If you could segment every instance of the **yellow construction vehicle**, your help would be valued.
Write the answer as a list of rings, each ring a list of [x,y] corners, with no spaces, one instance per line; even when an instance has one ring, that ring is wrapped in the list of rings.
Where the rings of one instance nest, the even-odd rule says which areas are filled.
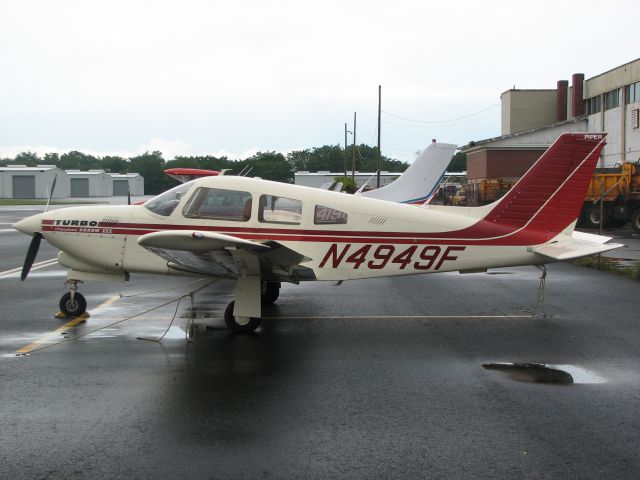
[[[466,204],[470,206],[475,206],[484,205],[493,202],[501,197],[510,190],[513,185],[517,182],[518,178],[499,178],[497,179],[477,179],[469,180],[465,188],[465,194]]]
[[[581,225],[588,228],[596,228],[600,227],[601,215],[604,220],[603,226],[621,226],[630,221],[634,230],[640,234],[640,165],[636,163],[625,162],[620,167],[597,169],[592,178],[585,200],[580,220]]]

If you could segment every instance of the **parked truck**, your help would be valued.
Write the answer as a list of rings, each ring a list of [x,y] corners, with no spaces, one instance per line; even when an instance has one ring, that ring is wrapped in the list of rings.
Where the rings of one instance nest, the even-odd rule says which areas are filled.
[[[517,178],[501,178],[497,179],[479,179],[469,180],[465,187],[464,193],[466,205],[473,206],[485,205],[493,202],[501,197],[510,190],[513,185],[517,182]]]
[[[639,163],[624,162],[620,167],[597,169],[591,180],[580,218],[580,225],[589,228],[598,228],[601,220],[601,212],[604,219],[603,226],[621,226],[630,222],[634,230],[640,234],[640,167]]]

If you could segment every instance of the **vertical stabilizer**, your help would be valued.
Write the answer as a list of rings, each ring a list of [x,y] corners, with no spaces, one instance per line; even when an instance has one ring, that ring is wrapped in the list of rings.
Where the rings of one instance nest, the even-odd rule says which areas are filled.
[[[411,203],[422,204],[429,198],[438,187],[457,147],[456,145],[434,142],[426,148],[398,179],[390,184],[378,189],[361,193],[361,196],[400,203]]]

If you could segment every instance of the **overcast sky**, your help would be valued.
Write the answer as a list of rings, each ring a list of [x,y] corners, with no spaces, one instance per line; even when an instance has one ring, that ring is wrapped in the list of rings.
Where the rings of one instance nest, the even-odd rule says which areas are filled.
[[[510,88],[555,88],[557,81],[578,72],[590,77],[637,58],[640,10],[637,1],[500,0],[470,1],[302,1],[140,1],[0,0],[0,158],[28,149],[39,153],[78,150],[89,153],[130,155],[160,149],[168,160],[177,154],[210,154],[241,158],[258,151],[287,151],[344,142],[344,122],[353,130],[353,112],[358,111],[357,140],[374,146],[376,142],[378,84],[382,89],[382,150],[387,156],[409,161],[434,138],[459,145],[500,134],[500,93]]]

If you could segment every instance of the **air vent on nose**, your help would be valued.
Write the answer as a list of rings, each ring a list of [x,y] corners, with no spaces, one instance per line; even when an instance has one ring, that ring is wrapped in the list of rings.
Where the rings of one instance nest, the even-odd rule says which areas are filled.
[[[104,217],[101,221],[100,223],[103,224],[116,224],[119,222],[119,218],[115,217]]]

